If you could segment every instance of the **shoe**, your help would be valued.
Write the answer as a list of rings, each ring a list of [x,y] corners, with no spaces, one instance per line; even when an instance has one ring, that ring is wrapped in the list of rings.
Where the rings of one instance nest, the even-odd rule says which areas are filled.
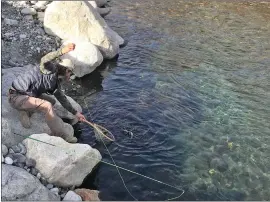
[[[31,127],[30,119],[29,114],[27,111],[19,111],[19,119],[23,127],[28,129],[29,128]]]

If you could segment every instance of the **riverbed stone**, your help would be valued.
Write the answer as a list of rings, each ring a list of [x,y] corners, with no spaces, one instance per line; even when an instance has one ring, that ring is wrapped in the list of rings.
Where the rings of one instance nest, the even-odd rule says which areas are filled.
[[[2,148],[1,152],[2,150],[2,155],[5,156],[8,154],[8,147],[7,149],[6,145],[2,144],[1,147],[2,145],[1,150]]]
[[[4,160],[6,164],[11,165],[13,164],[13,160],[9,157],[5,157],[5,160]]]
[[[25,163],[26,161],[26,156],[23,155],[19,153],[15,153],[13,154],[9,154],[8,156],[13,159],[13,162],[16,163]]]
[[[20,153],[20,148],[16,145],[15,145],[10,148],[16,153]]]
[[[20,153],[24,155],[25,155],[27,151],[26,150],[25,146],[21,143],[19,143],[18,146],[20,149]]]
[[[26,161],[26,166],[29,167],[35,167],[36,165],[36,161],[35,160],[31,158],[27,158]]]
[[[21,11],[22,14],[27,15],[35,15],[37,13],[35,9],[33,8],[23,8]]]
[[[82,201],[82,198],[77,194],[73,191],[68,191],[64,198],[63,197],[63,201]]]
[[[16,200],[23,201],[59,201],[60,197],[52,193],[47,189],[33,176],[27,172],[23,169],[13,166],[7,165],[3,164],[5,165],[2,165],[2,172],[1,199],[4,201],[12,201]]]
[[[59,137],[50,136],[47,134],[34,134],[29,137],[42,141],[50,144],[45,144],[31,139],[27,139],[23,141],[27,149],[27,153],[26,156],[35,160],[36,162],[36,167],[42,175],[46,178],[48,182],[57,186],[64,187],[68,187],[73,185],[77,186],[81,185],[85,177],[88,175],[101,159],[99,151],[86,144],[72,144],[68,143]],[[48,145],[53,143],[55,146]]]
[[[53,184],[47,184],[47,186],[45,186],[49,189],[52,189],[53,188]]]
[[[36,175],[35,176],[38,174],[38,170],[35,168],[31,168],[31,171],[30,171],[32,175]]]
[[[100,201],[99,197],[98,194],[99,196],[99,191],[95,190],[93,190],[81,188],[82,189],[76,189],[75,192],[77,194],[80,196],[81,196],[82,200],[85,201]]]
[[[228,170],[228,165],[223,159],[219,158],[216,158],[212,159],[210,163],[210,167],[216,169],[221,172],[226,172],[224,171]]]

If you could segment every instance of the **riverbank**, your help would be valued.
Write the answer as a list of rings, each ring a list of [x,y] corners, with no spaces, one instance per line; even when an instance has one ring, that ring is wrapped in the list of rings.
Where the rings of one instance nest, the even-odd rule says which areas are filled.
[[[90,1],[86,6],[83,2],[69,2],[33,1],[13,1],[1,2],[2,10],[2,38],[1,36],[2,56],[1,66],[2,72],[2,174],[2,200],[49,200],[58,201],[63,200],[82,201],[100,200],[98,197],[99,192],[95,190],[83,189],[78,189],[86,176],[90,174],[93,169],[101,160],[101,155],[98,150],[94,149],[87,144],[70,144],[58,137],[49,136],[50,130],[46,124],[43,115],[35,112],[31,117],[31,129],[24,129],[19,122],[17,111],[10,107],[8,102],[7,93],[12,81],[19,75],[32,68],[38,65],[41,57],[51,51],[55,51],[68,40],[76,43],[76,49],[73,54],[65,57],[71,57],[77,68],[75,74],[80,77],[90,73],[102,63],[103,59],[112,58],[118,54],[119,46],[123,44],[123,39],[116,33],[108,27],[102,17],[110,13],[111,8],[106,8],[107,0]],[[74,38],[65,38],[64,41],[60,32],[56,37],[57,28],[61,26],[64,21],[60,21],[56,22],[49,18],[54,15],[54,10],[56,15],[62,10],[68,8],[72,14],[74,6],[82,7],[82,12],[91,17],[91,21],[95,21],[95,26],[99,28],[93,35],[100,35],[96,42],[94,38],[85,39],[81,34]],[[73,125],[77,123],[77,119],[73,115],[68,112],[57,102],[54,106],[57,115],[66,120]],[[73,98],[68,97],[72,105],[78,111],[83,112],[81,107]],[[106,44],[99,43],[101,36],[104,39]],[[65,26],[60,29],[71,28]],[[82,58],[76,57],[83,54]],[[25,138],[30,136],[33,139]],[[73,20],[77,17],[73,15]],[[66,23],[71,23],[67,19]],[[48,34],[51,30],[53,33]],[[74,33],[69,33],[74,36]]]

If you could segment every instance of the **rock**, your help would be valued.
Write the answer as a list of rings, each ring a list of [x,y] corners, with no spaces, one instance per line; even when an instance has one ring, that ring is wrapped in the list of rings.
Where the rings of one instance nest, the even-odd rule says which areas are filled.
[[[13,164],[16,166],[21,168],[25,168],[24,167],[25,164],[23,163],[19,163],[17,162]]]
[[[13,154],[16,153],[12,150],[14,149],[9,148],[9,154]]]
[[[21,143],[19,143],[18,146],[20,149],[20,153],[24,155],[25,155],[27,151],[26,150],[25,146]]]
[[[104,17],[110,13],[111,12],[111,8],[96,8],[97,12],[103,17]]]
[[[27,36],[24,34],[20,34],[19,38],[20,36],[20,39],[25,39]]]
[[[18,21],[17,20],[9,19],[5,18],[4,21],[5,24],[13,26],[18,25]]]
[[[25,15],[36,15],[37,12],[36,11],[34,8],[25,8],[21,10],[21,13]]]
[[[41,178],[41,174],[39,172],[37,175],[38,180],[39,179],[43,179],[45,178]],[[42,182],[42,181],[41,180],[41,182]],[[43,182],[43,184],[44,184],[44,183]]]
[[[81,196],[82,200],[85,201],[100,201],[99,197],[98,194],[99,196],[99,191],[95,190],[86,189],[82,188],[83,189],[76,189],[75,192],[77,194],[80,196]]]
[[[38,1],[35,5],[36,8],[40,9],[47,8],[45,6],[50,2],[48,1]]]
[[[31,4],[35,4],[39,1],[31,1],[30,0]]]
[[[26,157],[23,155],[19,153],[15,153],[13,154],[9,154],[12,159],[13,159],[14,163],[16,162],[17,163],[25,163],[26,161]]]
[[[35,168],[31,168],[31,171],[30,171],[32,175],[36,175],[35,176],[38,174],[38,170]]]
[[[5,159],[3,155],[2,156],[2,164],[5,160]]]
[[[35,177],[28,173],[23,169],[14,166],[6,165],[2,165],[2,174],[1,199],[4,201],[12,201],[16,200],[23,201],[59,201],[60,197],[52,193],[43,186]]]
[[[26,166],[29,167],[35,167],[36,165],[36,161],[34,159],[28,158],[26,160]]]
[[[72,144],[68,143],[59,137],[50,136],[46,134],[35,134],[30,136],[30,137],[47,143],[57,145],[53,146],[46,144],[30,139],[23,140],[27,150],[26,157],[36,159],[36,167],[40,172],[47,180],[48,182],[61,187],[68,187],[73,185],[77,186],[81,185],[85,177],[88,175],[101,159],[99,151],[86,144]],[[60,172],[54,172],[56,171],[62,171]]]
[[[217,169],[217,170],[221,172],[225,172],[228,168],[228,164],[223,160],[219,158],[215,158],[211,160],[210,164],[211,168]]]
[[[16,145],[15,145],[10,148],[16,153],[20,153],[20,148]]]
[[[47,184],[47,186],[45,186],[49,189],[52,189],[53,188],[53,184]]]
[[[63,201],[82,201],[82,199],[79,195],[72,191],[68,191],[64,198],[63,197]]]
[[[64,193],[59,196],[62,198],[64,198],[66,194],[67,193]]]
[[[39,12],[37,13],[38,17],[39,18],[44,18],[45,13],[43,12]]]
[[[34,19],[32,15],[25,15],[24,18],[25,20],[29,20],[29,21]]]
[[[55,188],[50,189],[50,191],[58,195],[59,191],[59,188],[55,187]]]
[[[8,154],[8,147],[7,149],[6,145],[2,144],[1,151],[2,151],[2,155],[5,156]]]
[[[28,167],[27,172],[30,172],[30,168],[29,169]]]
[[[75,50],[68,53],[62,56],[61,55],[61,59],[67,58],[71,60],[75,66],[74,73],[77,77],[83,77],[83,76],[92,72],[103,62],[103,57],[98,48],[90,42],[66,41],[68,42],[63,43],[66,44],[72,42],[76,44],[76,46]]]
[[[96,3],[98,7],[102,7],[108,3],[108,0],[95,0]]]
[[[11,165],[13,164],[13,160],[9,157],[6,157],[4,161],[6,164]]]
[[[44,28],[46,33],[52,35],[60,37],[62,39],[69,40],[86,41],[90,42],[98,47],[104,58],[109,59],[114,58],[118,54],[119,50],[119,43],[117,38],[121,38],[120,36],[116,37],[111,28],[107,25],[105,21],[91,5],[88,1],[53,1],[47,8],[45,12],[44,23]],[[78,14],[77,9],[81,10],[79,16]]]

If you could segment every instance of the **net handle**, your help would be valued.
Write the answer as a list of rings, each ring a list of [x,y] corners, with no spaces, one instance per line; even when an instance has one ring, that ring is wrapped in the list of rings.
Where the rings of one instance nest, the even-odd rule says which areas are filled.
[[[94,128],[98,128],[99,126],[99,125],[98,125],[94,123],[92,123],[86,120],[83,120],[83,122],[87,123],[89,125]],[[101,134],[109,140],[113,142],[116,140],[114,138],[112,134],[113,139],[109,137],[102,133]],[[102,128],[104,128],[105,130],[105,128],[100,126]],[[106,130],[110,133],[107,129]]]

